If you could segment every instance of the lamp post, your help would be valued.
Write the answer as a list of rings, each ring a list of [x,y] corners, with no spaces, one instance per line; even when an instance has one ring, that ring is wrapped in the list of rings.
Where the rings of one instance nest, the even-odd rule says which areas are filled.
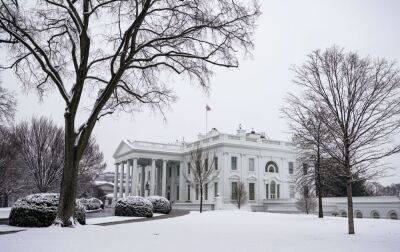
[[[146,196],[150,196],[150,186],[147,180],[145,187],[145,188],[148,193],[147,192],[148,195]]]

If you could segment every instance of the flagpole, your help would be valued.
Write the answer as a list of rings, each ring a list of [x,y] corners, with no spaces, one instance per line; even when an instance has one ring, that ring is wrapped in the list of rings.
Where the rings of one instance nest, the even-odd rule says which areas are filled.
[[[206,125],[205,130],[205,137],[207,137],[207,116],[208,110],[206,106],[206,123],[205,127]]]

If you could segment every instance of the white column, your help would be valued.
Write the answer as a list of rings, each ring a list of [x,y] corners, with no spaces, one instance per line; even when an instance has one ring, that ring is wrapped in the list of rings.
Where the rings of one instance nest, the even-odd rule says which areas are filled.
[[[153,159],[152,160],[150,175],[150,190],[149,194],[152,195],[156,195],[156,191],[155,193],[156,187],[156,161],[157,160]]]
[[[130,180],[130,173],[129,164],[127,160],[126,162],[124,162],[126,165],[126,172],[125,176],[126,174],[125,185],[125,196],[129,196],[129,192],[130,186],[129,182]]]
[[[114,182],[113,198],[113,201],[115,205],[117,199],[118,185],[118,165],[120,164],[116,163],[115,166]]]
[[[137,184],[137,158],[135,158],[132,160],[131,173],[131,191],[131,195],[137,195],[137,193],[135,189]]]
[[[183,202],[185,201],[185,197],[187,197],[187,193],[185,196],[186,188],[186,184],[184,182],[185,178],[184,178],[183,174],[185,167],[185,163],[184,161],[180,161],[179,172],[179,201]]]
[[[123,184],[124,174],[124,164],[122,161],[120,171],[120,176],[119,191],[119,197],[122,198],[123,196],[123,188],[124,182]]]
[[[162,173],[162,196],[165,197],[166,197],[166,184],[167,176],[166,172],[167,168],[167,160],[163,160]]]
[[[174,162],[171,168],[171,174],[170,191],[170,197],[171,201],[175,201],[176,199],[176,168],[177,168],[175,162]]]

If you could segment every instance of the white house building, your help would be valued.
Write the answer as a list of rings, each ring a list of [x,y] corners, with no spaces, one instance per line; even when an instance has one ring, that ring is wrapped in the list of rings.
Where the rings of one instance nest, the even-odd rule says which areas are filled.
[[[213,128],[206,136],[200,135],[197,141],[190,143],[166,144],[149,142],[124,140],[120,143],[114,155],[115,161],[115,177],[114,198],[123,197],[123,195],[163,195],[175,203],[180,203],[181,207],[199,204],[199,192],[182,176],[182,172],[187,171],[190,152],[199,147],[208,149],[215,157],[215,168],[218,173],[217,178],[207,186],[204,197],[205,203],[211,208],[226,208],[232,206],[232,189],[240,181],[245,183],[248,195],[247,206],[262,205],[268,200],[277,200],[295,198],[294,186],[290,181],[290,176],[293,172],[296,152],[291,143],[266,139],[263,134],[253,132],[247,133],[240,128],[235,135],[221,133]]]
[[[204,192],[204,210],[219,209],[224,209],[236,207],[231,195],[239,180],[245,184],[247,193],[246,207],[254,211],[285,212],[300,212],[296,207],[295,190],[292,177],[296,166],[295,162],[297,153],[295,147],[289,142],[270,140],[263,135],[253,131],[248,133],[241,129],[235,134],[220,133],[215,128],[205,135],[199,135],[198,140],[190,143],[183,142],[172,144],[125,140],[121,141],[113,156],[115,160],[115,169],[113,199],[117,199],[126,195],[138,195],[142,196],[159,195],[166,197],[174,203],[174,208],[197,209],[199,202],[199,193],[197,188],[187,181],[183,173],[188,172],[188,163],[190,159],[190,153],[197,148],[207,149],[215,158],[214,163],[218,175],[214,181],[208,185]],[[354,197],[354,208],[356,217],[373,217],[397,219],[400,212],[400,199],[397,195],[390,197]],[[324,199],[325,212],[329,215],[343,216],[347,215],[346,199],[342,197]]]

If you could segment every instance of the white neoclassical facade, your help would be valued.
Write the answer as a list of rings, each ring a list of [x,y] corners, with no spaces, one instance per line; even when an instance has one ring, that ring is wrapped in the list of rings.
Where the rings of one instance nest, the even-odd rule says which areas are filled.
[[[199,191],[187,182],[181,171],[187,171],[190,152],[198,147],[207,149],[212,152],[215,157],[215,164],[218,176],[212,183],[208,184],[204,194],[204,202],[211,208],[223,209],[233,207],[232,189],[240,180],[246,184],[247,198],[246,206],[262,205],[267,201],[279,201],[294,198],[294,186],[290,182],[290,177],[293,172],[296,153],[291,143],[266,139],[263,134],[253,132],[247,133],[240,128],[236,134],[225,134],[213,129],[205,136],[200,134],[197,141],[189,143],[168,144],[149,142],[124,140],[119,145],[114,155],[115,161],[115,174],[114,199],[128,195],[160,195],[166,197],[176,204],[187,205],[195,205],[199,203]]]

